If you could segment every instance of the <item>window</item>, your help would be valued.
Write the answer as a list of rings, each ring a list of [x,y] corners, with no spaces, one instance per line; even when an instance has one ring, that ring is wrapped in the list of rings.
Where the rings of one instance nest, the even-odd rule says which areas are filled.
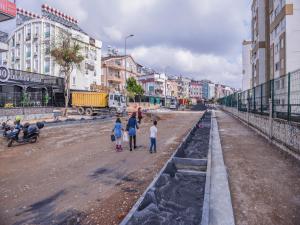
[[[35,58],[33,64],[34,62],[33,66],[34,72],[38,72],[38,60],[39,59]]]
[[[34,48],[34,53],[36,53],[37,55],[38,51],[38,44],[36,44]]]
[[[31,71],[31,62],[32,61],[28,60],[26,62],[26,71]]]
[[[26,41],[30,40],[31,38],[31,25],[28,25],[26,28],[27,32],[26,33]]]
[[[26,56],[27,58],[31,57],[31,44],[26,44]]]
[[[74,86],[76,83],[76,77],[74,75],[72,79],[74,81],[72,82]]]
[[[282,65],[280,65],[283,70],[284,66],[284,61],[283,57],[280,61],[280,64]]]
[[[50,25],[51,24],[47,23],[45,25],[45,33],[44,31],[45,38],[49,38],[50,36]]]
[[[280,47],[283,48],[284,48],[284,38],[280,39]]]
[[[278,54],[279,48],[279,44],[276,44],[275,47],[275,54]]]
[[[44,71],[45,73],[49,73],[50,71],[50,59],[48,58],[46,58],[44,64]]]
[[[20,48],[16,48],[16,57],[20,57]]]
[[[275,71],[278,71],[280,68],[280,63],[278,61],[275,65]]]

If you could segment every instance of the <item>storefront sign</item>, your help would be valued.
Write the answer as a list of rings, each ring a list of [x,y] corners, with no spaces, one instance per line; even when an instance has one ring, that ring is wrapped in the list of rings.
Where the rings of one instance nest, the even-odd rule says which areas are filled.
[[[14,81],[21,81],[28,82],[41,83],[42,81],[42,76],[38,74],[30,73],[24,71],[12,70],[10,72],[10,76],[9,80]]]
[[[16,10],[17,12],[16,5],[16,4],[10,1],[6,0],[0,0],[0,13],[2,13],[8,15],[12,17],[15,17],[16,15]]]
[[[10,73],[9,69],[6,69],[8,68],[4,66],[0,66],[0,82],[6,82],[10,77]]]

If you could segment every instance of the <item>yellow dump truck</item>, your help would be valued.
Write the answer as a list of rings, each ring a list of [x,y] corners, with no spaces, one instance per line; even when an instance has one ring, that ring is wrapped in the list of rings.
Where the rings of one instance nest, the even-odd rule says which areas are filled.
[[[115,93],[95,92],[79,92],[74,91],[76,92],[72,92],[72,107],[77,109],[78,113],[81,115],[85,114],[88,115],[93,115],[101,112],[105,112],[109,111],[112,113],[124,113],[126,110],[126,100],[124,96],[119,93]]]

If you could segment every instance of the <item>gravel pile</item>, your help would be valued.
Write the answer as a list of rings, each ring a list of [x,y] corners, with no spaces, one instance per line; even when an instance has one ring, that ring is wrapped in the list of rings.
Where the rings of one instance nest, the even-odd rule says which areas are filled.
[[[187,140],[184,146],[180,149],[176,155],[176,157],[185,158],[203,159],[207,158],[208,151],[209,147],[209,138],[210,134],[211,118],[211,114],[210,112],[206,112],[204,116],[193,131]]]
[[[144,200],[128,224],[129,225],[183,225],[187,224],[191,225],[196,224],[200,224],[202,215],[205,181],[205,177],[200,175],[189,175],[178,172],[176,172],[174,177],[172,177],[168,174],[162,174],[155,186],[146,195]]]

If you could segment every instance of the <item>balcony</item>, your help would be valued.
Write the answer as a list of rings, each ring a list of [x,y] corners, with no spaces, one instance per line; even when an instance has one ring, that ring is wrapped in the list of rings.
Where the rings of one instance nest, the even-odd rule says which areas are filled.
[[[45,50],[45,54],[48,55],[50,54],[50,48],[46,48]]]
[[[31,39],[31,33],[28,33],[26,36],[26,41],[32,40]]]
[[[34,40],[37,40],[39,35],[38,33],[35,33],[33,37]]]
[[[122,83],[122,81],[121,77],[112,75],[108,75],[107,78],[108,82],[113,83]]]

